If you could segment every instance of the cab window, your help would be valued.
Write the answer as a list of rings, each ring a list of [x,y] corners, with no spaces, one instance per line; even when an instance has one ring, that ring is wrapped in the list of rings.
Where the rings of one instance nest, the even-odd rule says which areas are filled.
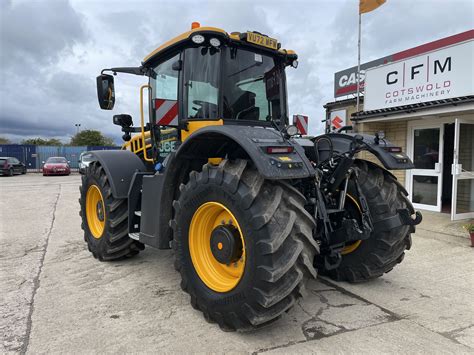
[[[220,57],[220,52],[214,48],[198,47],[200,48],[186,48],[185,55],[184,83],[185,109],[186,111],[185,116],[190,119],[218,119],[218,90]]]
[[[224,67],[223,90],[223,114],[225,119],[270,121],[272,120],[278,121],[282,118],[281,103],[283,79],[283,67],[279,65],[273,57],[239,48],[230,47],[226,50]]]
[[[155,77],[150,82],[152,88],[152,92],[153,98],[157,98],[167,100],[178,100],[178,75],[179,71],[173,70],[172,65],[179,60],[179,55],[177,55],[158,65],[154,70]]]

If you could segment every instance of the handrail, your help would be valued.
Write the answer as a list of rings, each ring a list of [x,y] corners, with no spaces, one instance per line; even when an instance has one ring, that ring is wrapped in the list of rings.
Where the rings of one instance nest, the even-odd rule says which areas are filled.
[[[145,84],[140,87],[140,108],[141,128],[141,136],[143,151],[143,158],[144,160],[149,162],[153,162],[153,159],[147,156],[147,152],[145,140],[144,117],[143,100],[143,93],[145,88],[149,89],[147,90],[151,90],[151,89],[150,85],[146,84]]]

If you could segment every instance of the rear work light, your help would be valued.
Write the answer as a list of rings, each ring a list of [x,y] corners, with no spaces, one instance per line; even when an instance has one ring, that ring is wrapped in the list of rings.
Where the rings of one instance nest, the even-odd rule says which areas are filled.
[[[400,147],[385,147],[384,149],[389,152],[394,153],[400,153],[402,152],[402,148]]]
[[[284,147],[266,147],[266,152],[269,154],[280,154],[291,153],[294,151],[294,147],[290,146],[286,146]]]

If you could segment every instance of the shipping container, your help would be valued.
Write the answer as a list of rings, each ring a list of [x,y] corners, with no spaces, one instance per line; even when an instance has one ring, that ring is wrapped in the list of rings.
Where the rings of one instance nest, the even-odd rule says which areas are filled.
[[[14,157],[16,158],[26,165],[27,169],[37,169],[37,159],[36,161],[37,151],[36,153],[37,147],[34,145],[30,145],[8,144],[0,144],[0,156],[5,157]]]
[[[78,170],[78,166],[80,155],[82,152],[94,150],[115,150],[120,149],[120,147],[114,146],[43,146],[14,144],[0,144],[0,156],[9,157],[14,157],[24,163],[30,171],[41,171],[44,162],[50,157],[64,157],[69,161],[70,167],[74,170]]]
[[[118,150],[122,148],[119,146],[88,146],[88,151],[97,150]]]

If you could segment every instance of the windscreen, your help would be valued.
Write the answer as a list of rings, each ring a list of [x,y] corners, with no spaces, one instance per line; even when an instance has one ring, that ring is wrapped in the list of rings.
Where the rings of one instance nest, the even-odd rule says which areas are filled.
[[[270,121],[271,120],[279,121],[284,113],[282,112],[283,74],[283,68],[277,63],[273,57],[238,48],[231,47],[226,50],[225,59],[223,85],[223,114],[225,119]]]

